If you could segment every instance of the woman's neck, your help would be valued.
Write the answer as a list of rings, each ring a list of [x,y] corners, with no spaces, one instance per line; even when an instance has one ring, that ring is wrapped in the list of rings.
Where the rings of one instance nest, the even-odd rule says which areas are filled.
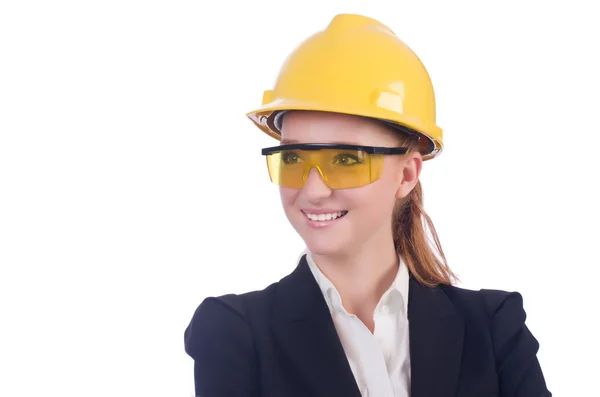
[[[370,315],[386,290],[391,286],[397,274],[399,262],[393,243],[382,246],[362,247],[358,250],[347,254],[338,256],[311,254],[314,261],[325,276],[329,279],[339,292],[345,309],[349,312],[358,315],[362,313],[370,313]]]

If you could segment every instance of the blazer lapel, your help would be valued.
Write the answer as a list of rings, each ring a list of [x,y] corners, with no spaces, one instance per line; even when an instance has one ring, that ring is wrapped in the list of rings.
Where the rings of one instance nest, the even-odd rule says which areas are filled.
[[[411,376],[411,387],[412,397],[450,397],[455,395],[457,387],[461,359],[464,330],[464,320],[459,316],[450,300],[441,288],[428,288],[423,286],[411,276],[409,284],[409,305],[408,310],[410,337]]]
[[[282,354],[282,365],[286,367],[286,372],[295,375],[294,381],[299,392],[303,391],[306,395],[329,397],[333,396],[360,397],[360,393],[345,354],[326,303],[321,291],[308,266],[305,256],[303,256],[294,272],[280,281],[277,286],[272,330]]]

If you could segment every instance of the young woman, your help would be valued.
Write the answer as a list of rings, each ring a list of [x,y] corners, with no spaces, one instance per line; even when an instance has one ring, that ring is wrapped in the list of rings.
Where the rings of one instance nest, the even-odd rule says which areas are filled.
[[[262,107],[248,115],[261,130],[281,141],[279,146],[263,149],[271,180],[280,186],[281,200],[288,219],[307,245],[293,273],[261,291],[206,298],[199,306],[185,332],[185,350],[194,359],[196,395],[206,397],[409,397],[550,396],[537,359],[538,342],[527,328],[520,294],[489,290],[471,291],[453,286],[454,277],[448,266],[431,221],[424,212],[419,177],[423,162],[437,156],[443,148],[442,131],[436,124],[434,94],[429,75],[417,56],[387,27],[370,18],[357,15],[336,15],[327,28],[306,40],[287,58],[274,89],[264,92]],[[434,244],[429,243],[427,229],[431,232]]]

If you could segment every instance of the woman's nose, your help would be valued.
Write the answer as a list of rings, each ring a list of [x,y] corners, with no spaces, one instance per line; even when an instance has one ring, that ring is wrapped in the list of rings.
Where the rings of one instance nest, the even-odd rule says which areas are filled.
[[[331,195],[332,191],[325,183],[322,178],[318,170],[313,166],[309,171],[306,179],[304,184],[302,188],[302,192],[309,200],[316,201]]]

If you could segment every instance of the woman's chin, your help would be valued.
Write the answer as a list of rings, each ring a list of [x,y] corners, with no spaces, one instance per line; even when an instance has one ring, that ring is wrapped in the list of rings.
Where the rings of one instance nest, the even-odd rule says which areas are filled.
[[[322,239],[304,239],[306,246],[310,252],[316,255],[321,255],[325,256],[334,255],[338,254],[344,251],[344,247],[342,245],[339,241],[334,241],[331,239],[320,238]]]

